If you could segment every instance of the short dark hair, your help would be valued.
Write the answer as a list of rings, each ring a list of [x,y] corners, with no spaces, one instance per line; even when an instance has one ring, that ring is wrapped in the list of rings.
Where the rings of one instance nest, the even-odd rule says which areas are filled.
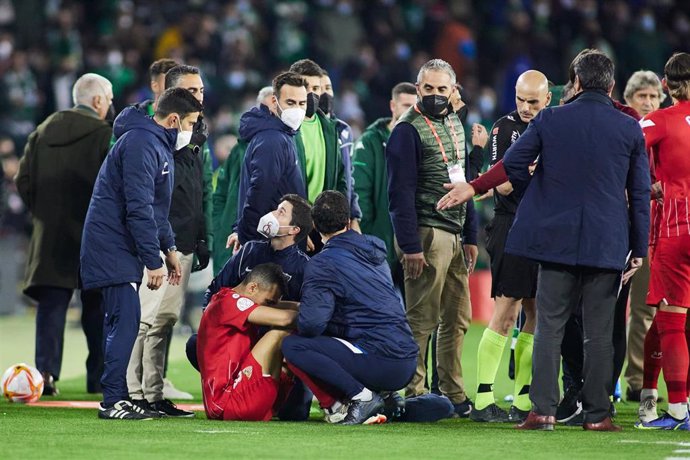
[[[407,82],[402,82],[395,85],[392,90],[392,98],[394,99],[401,94],[405,94],[416,95],[417,93],[415,85],[411,83]]]
[[[311,213],[315,228],[319,232],[326,235],[331,234],[343,229],[349,224],[350,209],[348,200],[342,193],[332,190],[327,190],[320,193],[315,200]]]
[[[292,64],[289,70],[303,76],[316,77],[314,76],[320,77],[324,75],[324,71],[317,63],[312,60],[308,59],[301,59]]]
[[[279,296],[287,292],[287,279],[280,265],[273,263],[265,263],[254,266],[244,279],[241,284],[245,286],[255,281],[261,290],[268,290],[277,285],[279,292]]]
[[[586,48],[582,50],[574,57],[569,66],[568,73],[568,81],[574,84],[575,78],[575,65],[578,60],[585,55],[589,54],[595,51],[594,49]]]
[[[602,52],[594,50],[591,52],[583,55],[575,62],[574,67],[575,74],[579,80],[582,90],[600,90],[608,92],[613,87],[614,81],[614,65],[612,60]]]
[[[155,61],[150,65],[149,70],[149,75],[151,80],[155,80],[158,76],[166,74],[172,68],[179,65],[179,63],[172,59],[167,58],[163,58]]]
[[[690,54],[680,52],[672,55],[664,66],[664,74],[669,93],[672,97],[678,100],[690,100]]]
[[[199,75],[200,73],[199,69],[196,67],[188,65],[177,65],[171,68],[166,74],[165,81],[165,88],[171,88],[176,87],[180,79],[183,75],[187,75],[191,74],[195,75]]]
[[[313,227],[313,222],[311,216],[311,211],[312,207],[308,201],[300,196],[295,194],[287,194],[280,198],[280,201],[288,201],[292,206],[292,218],[289,224],[300,228],[300,231],[295,239],[297,243],[307,238]]]
[[[307,84],[305,80],[302,76],[297,73],[290,71],[279,73],[273,80],[272,84],[275,97],[278,98],[280,97],[280,91],[284,85],[298,87],[302,86],[306,88]]]
[[[183,88],[168,88],[161,96],[158,102],[155,115],[160,118],[164,118],[173,113],[178,113],[182,119],[191,113],[203,111],[203,106],[189,91]]]

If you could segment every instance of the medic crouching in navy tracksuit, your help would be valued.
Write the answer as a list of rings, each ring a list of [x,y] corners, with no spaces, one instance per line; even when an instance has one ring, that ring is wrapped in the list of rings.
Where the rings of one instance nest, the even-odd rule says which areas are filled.
[[[167,274],[170,284],[178,283],[181,271],[175,245],[174,235],[168,220],[174,173],[173,152],[176,148],[178,138],[185,140],[181,132],[190,132],[202,109],[201,104],[184,88],[174,88],[166,91],[160,98],[153,118],[133,107],[125,109],[114,122],[114,133],[117,139],[99,172],[85,221],[81,247],[81,275],[84,289],[101,288],[103,296],[105,349],[104,354],[104,371],[101,381],[104,397],[99,412],[99,419],[145,419],[159,417],[158,414],[140,408],[129,401],[126,380],[126,371],[137,332],[141,314],[138,290],[146,266],[148,277],[147,285],[151,289],[158,289]],[[165,266],[159,254],[162,250],[166,255]]]
[[[414,340],[401,303],[395,291],[386,259],[385,243],[375,237],[362,235],[348,228],[350,213],[348,201],[340,192],[324,191],[317,197],[312,210],[313,221],[325,244],[321,252],[312,257],[305,271],[297,334],[284,338],[282,350],[291,370],[310,387],[327,413],[347,405],[347,414],[341,424],[381,423],[386,418],[376,415],[384,410],[384,401],[375,391],[397,391],[407,384],[415,372],[418,348]]]

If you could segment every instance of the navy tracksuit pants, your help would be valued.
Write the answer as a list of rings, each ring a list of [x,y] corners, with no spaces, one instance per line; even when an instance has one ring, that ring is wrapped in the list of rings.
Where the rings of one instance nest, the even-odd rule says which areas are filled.
[[[129,398],[126,376],[127,368],[138,331],[141,313],[140,301],[138,291],[139,285],[135,283],[126,283],[102,288],[103,306],[105,314],[104,325],[105,348],[104,353],[104,370],[101,381],[103,392],[103,405],[107,407],[121,400]]]
[[[292,335],[283,339],[282,350],[286,360],[310,376],[318,379],[341,391],[346,398],[350,399],[366,388],[375,391],[396,391],[404,387],[411,379],[416,369],[416,356],[409,358],[399,359],[379,356],[362,351],[333,337],[321,336],[311,338]]]

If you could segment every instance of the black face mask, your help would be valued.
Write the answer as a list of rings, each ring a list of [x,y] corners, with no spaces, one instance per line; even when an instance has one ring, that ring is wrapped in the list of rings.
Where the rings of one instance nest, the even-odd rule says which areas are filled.
[[[325,92],[320,95],[319,101],[319,107],[321,111],[328,115],[332,114],[334,102],[334,97],[328,93]]]
[[[468,106],[465,104],[456,112],[462,124],[465,124],[467,119],[468,113]]]
[[[306,118],[311,118],[316,112],[316,110],[319,106],[319,96],[312,92],[307,94]]]
[[[437,95],[428,95],[422,97],[422,102],[421,100],[423,110],[426,114],[431,116],[435,118],[438,118],[442,116],[444,112],[448,107],[449,102],[449,98],[445,96]]]
[[[116,117],[116,111],[113,103],[111,103],[109,107],[108,111],[106,115],[105,120],[106,121],[112,125],[113,124]]]

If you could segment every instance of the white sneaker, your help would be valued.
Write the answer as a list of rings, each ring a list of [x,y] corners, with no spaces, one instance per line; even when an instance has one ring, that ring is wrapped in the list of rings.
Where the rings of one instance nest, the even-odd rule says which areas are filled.
[[[194,398],[192,394],[182,391],[174,387],[173,383],[169,379],[165,378],[164,381],[163,393],[164,399],[177,400],[193,400]]]
[[[332,424],[336,424],[342,422],[346,417],[348,412],[349,404],[341,404],[337,409],[333,410],[329,408],[323,409],[324,413],[324,417],[326,422]]]
[[[641,401],[638,411],[639,420],[646,423],[658,418],[657,409],[657,398],[652,396],[648,396]]]

